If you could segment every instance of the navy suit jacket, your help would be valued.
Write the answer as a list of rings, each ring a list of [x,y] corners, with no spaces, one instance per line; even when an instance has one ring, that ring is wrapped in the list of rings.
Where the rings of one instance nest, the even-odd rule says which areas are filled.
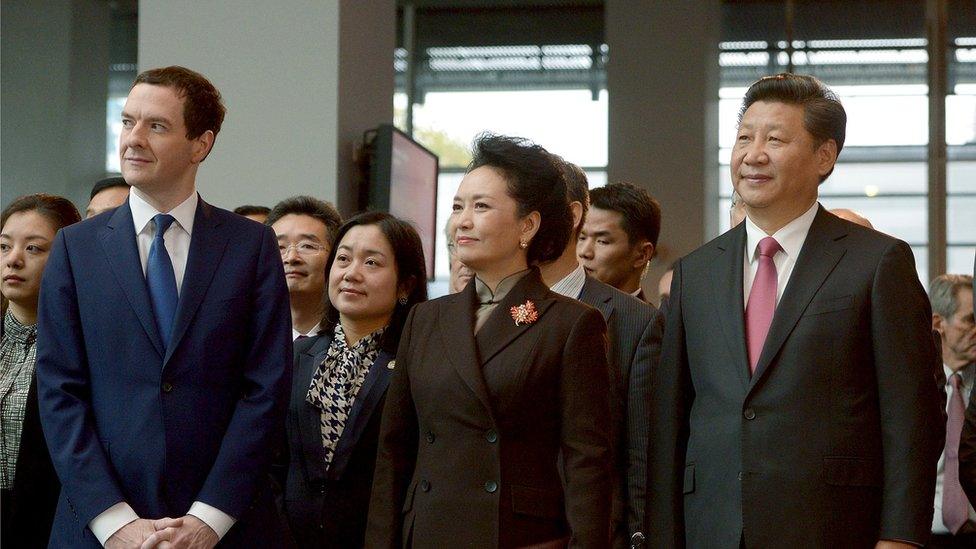
[[[156,326],[138,252],[129,204],[58,232],[44,275],[39,303],[37,369],[40,415],[52,459],[63,485],[50,542],[51,547],[98,547],[88,523],[117,502],[127,502],[141,518],[182,517],[194,501],[206,503],[237,519],[221,543],[226,546],[273,546],[278,522],[268,483],[272,443],[281,432],[290,380],[291,334],[288,296],[274,234],[269,228],[200,201],[196,211],[191,242],[170,345],[164,349]]]
[[[341,436],[335,449],[330,467],[326,471],[320,421],[321,411],[305,400],[314,373],[327,354],[333,338],[331,330],[326,334],[296,343],[293,384],[287,421],[289,464],[285,495],[285,508],[294,539],[299,547],[363,547],[383,405],[395,363],[393,353],[381,350],[371,366],[351,408]]]

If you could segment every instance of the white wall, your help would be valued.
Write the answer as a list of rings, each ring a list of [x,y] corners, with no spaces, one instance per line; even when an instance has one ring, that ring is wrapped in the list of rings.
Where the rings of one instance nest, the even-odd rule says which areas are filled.
[[[341,205],[349,203],[352,144],[348,137],[392,119],[395,12],[393,0],[350,1],[320,0],[269,2],[265,0],[159,1],[141,0],[139,7],[139,70],[170,65],[182,65],[206,75],[223,94],[228,111],[214,148],[198,174],[197,184],[203,198],[228,210],[245,203],[272,206],[279,200],[297,194],[310,194]],[[344,50],[354,51],[357,56],[344,55]],[[349,73],[359,78],[340,77]]]
[[[86,206],[91,185],[104,176],[107,86],[109,63],[108,47],[110,23],[109,4],[98,0],[49,0],[42,2],[23,0],[3,0],[0,16],[2,41],[0,67],[0,137],[0,205],[5,206],[15,198],[24,194],[43,192],[58,194],[73,200],[82,210]]]

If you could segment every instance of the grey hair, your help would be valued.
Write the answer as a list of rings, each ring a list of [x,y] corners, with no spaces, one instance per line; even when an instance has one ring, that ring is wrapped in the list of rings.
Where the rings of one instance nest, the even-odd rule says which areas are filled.
[[[969,288],[973,285],[973,277],[969,275],[957,274],[943,274],[932,280],[930,284],[929,295],[933,313],[948,318],[955,314],[958,307],[958,296],[960,289]]]

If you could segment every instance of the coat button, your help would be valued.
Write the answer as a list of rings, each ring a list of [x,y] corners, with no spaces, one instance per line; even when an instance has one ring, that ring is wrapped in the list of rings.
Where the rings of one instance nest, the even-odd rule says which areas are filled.
[[[498,437],[497,432],[494,430],[488,430],[485,435],[486,440],[490,443],[494,443],[497,441]]]
[[[744,410],[743,416],[748,420],[753,420],[756,418],[756,414],[753,409],[749,408],[748,408]]]
[[[429,492],[431,487],[430,482],[426,480],[422,480],[420,484],[420,487],[423,492]]]
[[[643,533],[637,530],[631,537],[631,548],[643,547],[645,541],[645,537]]]
[[[435,439],[435,436],[433,432],[429,431],[428,431],[425,438],[428,443],[433,443]]]
[[[164,382],[161,387],[163,392],[165,393],[169,393],[173,390],[173,386],[172,384],[168,382]]]
[[[484,485],[485,490],[489,493],[493,493],[497,491],[498,487],[497,483],[494,481],[487,481]]]
[[[745,475],[744,474],[744,473],[740,471],[737,476],[738,480],[740,481],[744,480]]]

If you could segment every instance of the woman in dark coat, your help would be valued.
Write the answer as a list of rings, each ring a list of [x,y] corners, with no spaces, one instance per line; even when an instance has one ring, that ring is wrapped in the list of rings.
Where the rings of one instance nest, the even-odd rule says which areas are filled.
[[[487,135],[475,142],[475,157],[456,194],[449,229],[455,243],[457,258],[475,272],[475,278],[459,293],[419,305],[411,313],[403,332],[383,418],[366,541],[366,547],[609,547],[611,482],[609,376],[606,358],[606,325],[597,310],[549,291],[532,264],[557,258],[570,236],[572,219],[560,170],[546,150],[519,139]]]
[[[393,357],[407,312],[414,304],[427,300],[425,265],[420,238],[410,225],[388,214],[376,212],[357,215],[340,227],[326,265],[328,288],[325,305],[326,319],[319,336],[296,341],[296,356],[287,426],[289,464],[286,483],[284,507],[295,543],[301,548],[362,547],[383,405],[394,364]]]
[[[33,548],[47,546],[60,486],[41,430],[37,397],[36,374],[37,303],[42,275],[53,240],[58,230],[81,219],[73,204],[63,197],[44,194],[34,194],[15,199],[0,215],[0,293],[3,297],[0,331],[0,495],[0,547]]]

